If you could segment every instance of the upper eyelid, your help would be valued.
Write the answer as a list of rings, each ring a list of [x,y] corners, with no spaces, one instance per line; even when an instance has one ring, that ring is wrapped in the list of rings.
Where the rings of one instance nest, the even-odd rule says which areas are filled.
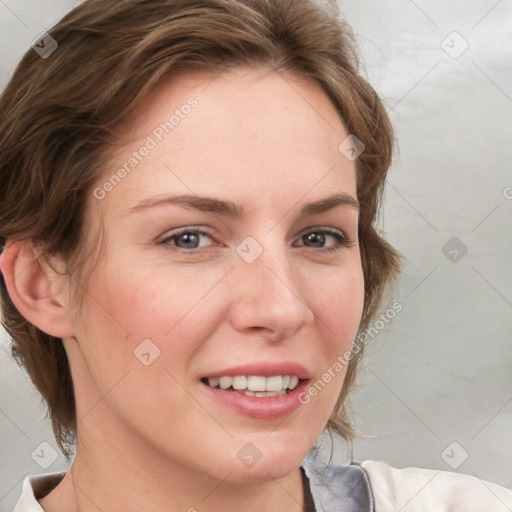
[[[171,238],[176,237],[189,232],[196,232],[202,234],[206,234],[212,238],[215,236],[206,229],[201,227],[191,226],[185,226],[187,227],[177,228],[166,232],[158,238],[161,241]]]

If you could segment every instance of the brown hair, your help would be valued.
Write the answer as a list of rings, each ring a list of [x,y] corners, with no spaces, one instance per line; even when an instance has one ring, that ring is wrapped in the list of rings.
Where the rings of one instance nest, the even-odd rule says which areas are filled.
[[[400,256],[378,233],[374,227],[387,171],[391,162],[394,138],[387,112],[377,94],[359,73],[359,63],[352,33],[347,23],[311,0],[88,0],[70,12],[49,32],[59,47],[44,59],[31,49],[24,55],[0,99],[0,188],[2,192],[2,208],[0,216],[0,243],[3,247],[8,239],[30,239],[45,246],[47,254],[58,254],[68,263],[67,270],[80,269],[83,262],[84,220],[85,199],[93,181],[101,174],[105,149],[117,141],[116,129],[133,114],[156,85],[178,70],[199,69],[218,73],[230,66],[246,64],[270,66],[277,70],[312,79],[322,87],[335,106],[348,131],[365,144],[365,150],[356,161],[358,199],[361,205],[359,235],[365,284],[363,316],[360,331],[369,326],[387,287],[399,271]],[[1,292],[2,323],[12,338],[12,355],[24,367],[47,404],[55,436],[64,454],[68,457],[67,447],[75,442],[77,422],[73,385],[66,353],[61,339],[50,336],[30,323],[17,311],[2,281]],[[347,407],[347,396],[352,387],[363,352],[360,345],[350,360],[343,389],[326,427],[350,440],[355,434]]]

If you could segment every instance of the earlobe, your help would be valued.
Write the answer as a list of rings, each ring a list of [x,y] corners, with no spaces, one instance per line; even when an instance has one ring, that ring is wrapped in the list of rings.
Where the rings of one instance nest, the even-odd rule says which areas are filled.
[[[57,273],[44,259],[34,246],[31,240],[25,240],[17,241],[9,240],[0,258],[0,268],[3,275],[10,298],[20,313],[31,323],[47,334],[60,338],[73,337],[73,324],[65,295],[62,291],[63,285],[68,283],[68,277]]]

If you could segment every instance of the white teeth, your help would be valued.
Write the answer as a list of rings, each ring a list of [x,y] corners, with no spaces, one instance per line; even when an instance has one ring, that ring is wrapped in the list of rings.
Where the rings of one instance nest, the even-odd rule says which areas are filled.
[[[269,377],[250,375],[252,376],[226,376],[209,378],[207,379],[209,387],[219,387],[223,390],[230,388],[239,391],[245,391],[246,396],[274,396],[286,393],[286,390],[292,390],[296,388],[299,382],[299,378],[294,375],[277,375]]]
[[[282,384],[282,376],[274,376],[266,378],[265,389],[267,391],[278,391],[282,389],[283,389]]]
[[[224,377],[220,377],[220,382],[219,382],[221,390],[222,389],[226,389],[232,386],[232,377],[226,376],[222,376]]]
[[[233,389],[238,390],[246,389],[247,387],[247,377],[245,376],[236,376],[232,378],[232,385]]]
[[[209,386],[213,387],[217,387],[219,384],[220,380],[221,379],[216,377],[214,378],[209,378],[208,381]]]
[[[266,378],[261,376],[249,376],[247,379],[247,388],[252,391],[265,391],[266,389]]]
[[[246,396],[259,397],[277,396],[284,395],[286,394],[286,390],[282,389],[278,391],[274,391],[254,392],[249,390],[245,390],[244,393]]]
[[[288,387],[292,390],[296,388],[294,387],[297,387],[299,380],[297,376],[290,376],[290,379]]]

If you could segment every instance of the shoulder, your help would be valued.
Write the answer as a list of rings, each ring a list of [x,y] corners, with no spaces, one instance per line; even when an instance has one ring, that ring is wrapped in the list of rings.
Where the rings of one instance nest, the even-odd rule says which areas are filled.
[[[472,476],[437,470],[414,468],[399,469],[381,462],[369,461],[347,465],[328,464],[309,454],[302,464],[309,483],[309,487],[317,512],[340,510],[350,512],[512,512],[512,490]]]
[[[398,469],[381,462],[371,461],[365,461],[360,464],[368,476],[370,483],[374,500],[375,512],[390,512],[398,510],[409,512],[426,510],[444,512],[510,512],[512,508],[512,491],[508,489],[473,476],[435,470],[415,468]]]
[[[13,512],[44,512],[37,500],[48,494],[63,478],[66,472],[56,472],[54,473],[50,473],[26,477],[23,482],[22,493],[17,503]]]

